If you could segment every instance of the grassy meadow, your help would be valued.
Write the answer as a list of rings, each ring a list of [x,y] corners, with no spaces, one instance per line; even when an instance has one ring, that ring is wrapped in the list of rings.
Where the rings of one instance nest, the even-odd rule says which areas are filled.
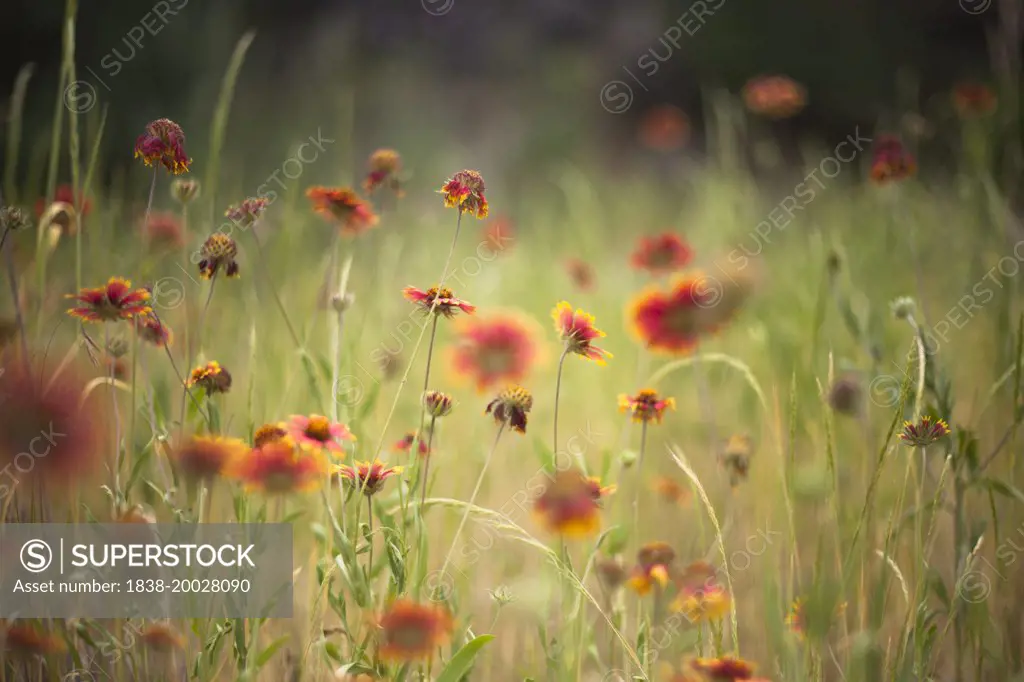
[[[96,453],[72,443],[70,456],[41,459],[5,483],[2,522],[289,523],[294,529],[293,619],[7,620],[0,680],[602,680],[943,681],[1022,680],[1024,584],[1015,570],[1024,519],[1017,425],[1021,419],[1021,231],[987,161],[1002,142],[986,117],[958,120],[940,131],[954,162],[932,169],[922,148],[916,174],[873,182],[884,128],[858,128],[847,139],[801,146],[802,166],[780,165],[770,123],[745,110],[738,93],[720,93],[708,113],[709,153],[698,165],[674,151],[653,151],[618,172],[601,163],[546,163],[533,175],[436,148],[427,129],[404,148],[400,198],[385,185],[369,196],[361,186],[368,168],[345,95],[333,126],[284,131],[292,146],[258,186],[223,150],[245,145],[228,122],[259,114],[231,107],[235,77],[244,77],[244,40],[229,65],[219,98],[209,102],[208,148],[183,143],[189,171],[172,175],[160,163],[107,174],[96,149],[113,138],[129,159],[139,134],[105,126],[102,106],[78,116],[58,97],[49,141],[21,139],[20,95],[11,96],[2,205],[21,208],[29,226],[5,212],[0,379],[19,388],[0,406],[0,464],[23,450],[24,425],[86,418]],[[470,323],[497,317],[518,319],[528,359],[513,362],[522,376],[480,383],[454,360]],[[350,431],[341,459],[282,440],[314,473],[300,486],[297,461],[253,465],[260,428],[318,414]],[[633,301],[669,290],[687,276],[696,296],[683,325],[698,342],[675,353],[654,353],[633,324]],[[70,295],[114,277],[147,289],[152,313],[97,323],[69,317]],[[587,312],[606,336],[592,342],[612,355],[603,366],[571,351],[551,315],[561,300]],[[693,252],[678,272],[652,274],[630,260],[642,237],[675,232]],[[319,216],[306,190],[319,184],[353,188],[380,218],[372,229],[350,229],[352,206]],[[491,212],[483,220],[439,189],[466,167],[481,171]],[[476,310],[444,317],[403,297],[405,286],[426,290],[442,282]],[[206,241],[217,231],[234,242],[239,277],[200,277]],[[618,403],[648,387],[675,401],[660,421],[634,422]],[[501,391],[514,382],[532,393],[524,434],[495,419],[492,401],[523,409]],[[220,457],[222,444],[196,454],[195,436],[241,440],[230,462],[198,475],[188,457]],[[376,484],[331,468],[377,459],[404,470]],[[42,386],[78,391],[75,410],[14,382],[26,366]],[[950,432],[918,447],[898,437],[924,418],[946,421]],[[195,385],[182,389],[191,371],[214,361],[231,376],[230,388]],[[541,499],[589,525],[583,536],[559,534]],[[155,345],[133,330],[148,315],[173,331],[173,344]],[[91,204],[32,209],[66,183]],[[404,436],[434,421],[427,457],[397,446]],[[614,490],[580,501],[571,472],[581,470]],[[424,417],[423,388],[452,398],[451,414]],[[637,555],[660,541],[673,550],[654,573]],[[267,202],[243,220],[225,218],[228,208],[255,196]],[[27,169],[16,163],[21,145],[48,151]],[[73,46],[66,45],[62,86],[75,81]],[[198,195],[183,202],[181,180],[198,182]]]

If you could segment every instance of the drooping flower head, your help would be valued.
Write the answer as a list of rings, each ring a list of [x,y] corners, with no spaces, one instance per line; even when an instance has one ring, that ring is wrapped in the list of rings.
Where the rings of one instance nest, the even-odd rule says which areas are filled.
[[[985,116],[991,114],[997,107],[997,97],[994,91],[986,85],[974,82],[960,82],[953,88],[953,105],[958,115],[962,118],[972,118]]]
[[[672,105],[660,105],[650,110],[644,114],[639,127],[638,133],[641,144],[651,150],[666,152],[678,150],[686,145],[691,135],[691,126],[688,116],[680,109]]]
[[[745,660],[729,656],[724,656],[717,658],[698,658],[691,662],[691,668],[703,675],[712,682],[733,682],[737,680],[748,680],[753,682],[754,666]]]
[[[614,593],[625,583],[628,576],[628,571],[619,557],[601,559],[595,562],[594,567],[599,580],[609,593]]]
[[[648,423],[654,421],[661,423],[666,410],[676,408],[674,398],[661,398],[655,389],[643,389],[633,396],[622,394],[618,398],[620,412],[631,414],[632,421],[639,423]]]
[[[71,205],[83,218],[91,212],[92,205],[88,198],[76,198],[73,187],[69,184],[61,184],[56,187],[51,201],[47,202],[45,198],[40,198],[36,201],[34,209],[37,218],[41,217],[51,203],[65,203]]]
[[[263,197],[248,197],[240,203],[232,205],[226,210],[224,215],[235,224],[244,228],[252,225],[260,219],[268,206],[268,200]]]
[[[181,248],[185,243],[185,236],[182,222],[178,216],[169,212],[152,212],[143,227],[145,239],[150,248],[159,248],[174,249]]]
[[[389,466],[378,460],[371,462],[356,462],[355,467],[342,465],[338,469],[342,477],[352,485],[355,490],[360,491],[367,496],[372,496],[382,489],[387,479],[402,472],[404,467],[398,466]]]
[[[138,318],[137,332],[141,340],[157,347],[170,347],[173,342],[173,333],[170,328],[154,315],[151,313]]]
[[[594,496],[594,485],[576,469],[558,471],[535,502],[534,515],[543,526],[551,532],[570,538],[580,538],[592,535],[600,529],[600,506]]]
[[[191,161],[184,150],[185,136],[180,126],[171,120],[164,118],[153,121],[146,126],[146,132],[138,137],[135,145],[134,156],[142,159],[146,166],[151,166],[155,163],[160,163],[171,173],[176,175],[188,172]]]
[[[389,189],[399,198],[404,195],[399,175],[402,169],[401,158],[397,151],[390,149],[379,149],[372,154],[369,159],[369,170],[363,185],[365,191],[370,194],[382,187]]]
[[[446,608],[437,604],[421,604],[405,599],[400,599],[391,604],[382,614],[376,623],[381,630],[379,654],[382,659],[388,661],[406,662],[429,659],[437,649],[449,641],[453,627],[452,617]]]
[[[316,186],[307,190],[306,195],[311,201],[316,212],[339,225],[343,235],[352,236],[357,236],[376,226],[379,220],[369,203],[363,200],[350,188],[329,188],[321,186]]]
[[[478,391],[482,392],[496,385],[524,380],[538,360],[539,353],[536,339],[539,335],[537,323],[520,315],[500,313],[486,317],[465,317],[458,320],[455,327],[456,341],[450,352],[451,364],[456,374],[473,379]]]
[[[591,265],[585,260],[578,258],[570,258],[565,261],[565,267],[571,281],[580,291],[585,292],[591,291],[594,287],[594,271]]]
[[[599,503],[605,498],[615,493],[618,487],[614,484],[604,485],[599,477],[587,477],[586,481],[590,488],[592,498]]]
[[[748,109],[754,113],[773,119],[782,119],[791,117],[800,112],[806,106],[806,91],[801,85],[786,76],[777,75],[775,76],[763,76],[752,79],[743,87],[743,98]]]
[[[198,264],[200,276],[204,279],[214,279],[222,266],[225,270],[226,277],[235,278],[240,276],[239,266],[236,261],[237,251],[237,246],[234,239],[223,233],[218,232],[211,235],[204,243],[201,248],[200,254],[202,258]]]
[[[502,216],[491,221],[485,228],[483,232],[483,243],[487,248],[490,253],[495,254],[506,253],[511,249],[515,240],[515,230],[514,223],[508,218]]]
[[[647,271],[655,275],[661,275],[677,271],[689,264],[693,256],[693,251],[679,236],[673,233],[664,233],[656,236],[641,238],[636,249],[631,257],[631,263],[634,268]]]
[[[298,447],[288,436],[277,440],[272,440],[252,449],[245,455],[237,459],[230,472],[231,476],[241,482],[247,490],[263,492],[269,494],[287,494],[312,491],[318,488],[327,473],[327,465],[324,458],[319,455]]]
[[[897,436],[904,444],[917,447],[925,447],[949,435],[951,431],[947,423],[941,419],[936,420],[929,416],[923,416],[915,423],[905,421],[901,433]]]
[[[666,542],[654,542],[645,545],[638,550],[637,565],[633,570],[628,584],[640,595],[646,595],[655,587],[663,591],[669,583],[672,575],[673,566],[676,556],[675,552]]]
[[[98,390],[91,394],[86,393],[87,378],[68,368],[55,375],[42,373],[39,368],[27,368],[23,360],[8,354],[0,357],[0,467],[16,479],[3,482],[4,490],[32,480],[39,480],[62,486],[77,483],[99,467],[106,447],[108,401],[102,400]],[[89,395],[83,403],[82,395]]]
[[[454,406],[454,402],[451,396],[438,391],[428,390],[423,397],[424,406],[428,414],[434,418],[440,418],[450,414]]]
[[[345,424],[331,422],[327,417],[319,415],[304,416],[300,415],[292,415],[286,427],[289,434],[298,446],[314,452],[326,451],[336,458],[341,459],[345,457],[344,443],[357,440]]]
[[[196,386],[203,388],[207,396],[228,392],[232,384],[232,378],[229,372],[216,361],[210,361],[206,365],[195,368],[186,383],[189,388]]]
[[[498,396],[487,405],[485,413],[492,415],[497,423],[509,425],[513,430],[526,434],[527,416],[533,405],[533,398],[529,391],[519,385],[512,385],[500,392]]]
[[[593,341],[607,336],[604,332],[596,328],[594,317],[579,309],[574,312],[572,307],[568,302],[562,301],[553,309],[552,314],[556,330],[569,352],[579,355],[595,362],[600,365],[606,364],[606,358],[611,358],[612,354],[593,345]]]
[[[402,437],[392,448],[398,452],[408,453],[412,448],[414,442],[418,440],[416,432],[409,432]],[[419,456],[426,456],[430,453],[425,436],[420,436],[417,448]]]
[[[905,147],[899,138],[889,135],[881,135],[878,139],[874,147],[870,174],[873,181],[880,185],[902,180],[914,176],[917,170],[917,163],[915,158]]]
[[[409,301],[414,303],[426,314],[431,313],[449,318],[453,318],[458,310],[468,314],[475,312],[476,307],[469,303],[455,297],[451,289],[446,287],[441,288],[433,287],[425,291],[413,287],[409,286],[403,289],[403,296]]]
[[[479,172],[472,170],[464,170],[457,173],[444,184],[440,191],[444,198],[444,206],[454,208],[458,208],[460,213],[464,211],[480,219],[487,218],[489,211],[488,203],[484,196],[485,184],[483,179]]]
[[[150,302],[150,293],[145,289],[132,289],[130,280],[112,276],[105,287],[83,289],[77,294],[70,294],[65,297],[78,301],[79,305],[68,310],[68,314],[85,322],[104,322],[128,320],[136,316],[146,315],[151,312]]]
[[[173,450],[173,458],[186,476],[193,479],[213,479],[223,474],[232,466],[234,461],[245,454],[249,448],[240,439],[197,435],[186,440]]]

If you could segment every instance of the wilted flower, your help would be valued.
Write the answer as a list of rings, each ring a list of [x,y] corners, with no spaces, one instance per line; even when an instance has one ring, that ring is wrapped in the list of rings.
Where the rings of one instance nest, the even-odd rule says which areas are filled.
[[[329,418],[319,415],[302,416],[298,415],[292,415],[287,426],[288,433],[299,446],[315,452],[325,450],[338,459],[344,458],[345,453],[343,442],[354,442],[356,438],[345,424],[331,422]]]
[[[151,312],[149,291],[142,289],[132,290],[130,280],[115,277],[111,277],[105,287],[83,289],[77,294],[70,294],[65,297],[78,301],[81,305],[67,311],[71,315],[85,322],[102,322],[127,320],[139,315],[146,315]]]
[[[449,415],[454,407],[454,402],[450,395],[437,391],[429,390],[423,396],[424,407],[429,415],[435,418],[443,417]]]
[[[216,361],[212,361],[193,370],[187,382],[188,387],[198,386],[204,389],[206,395],[211,395],[228,392],[232,384],[232,378],[229,372]]]
[[[500,217],[491,221],[486,227],[483,232],[483,240],[489,249],[491,253],[503,253],[510,250],[515,239],[515,230],[514,225],[510,219],[504,217]]]
[[[200,193],[200,184],[197,180],[187,179],[175,179],[171,185],[171,194],[173,198],[181,204],[186,205],[198,197]]]
[[[154,315],[152,313],[138,318],[137,333],[142,340],[157,347],[170,347],[173,342],[173,335],[172,330]]]
[[[828,396],[828,401],[831,408],[838,413],[852,416],[860,413],[863,401],[863,386],[858,375],[851,372],[838,377],[830,388]]]
[[[397,151],[390,149],[379,149],[370,156],[369,163],[369,171],[364,183],[364,188],[367,193],[371,194],[380,187],[385,187],[394,192],[395,196],[400,198],[404,195],[399,177],[402,167],[401,158]]]
[[[430,658],[439,647],[444,645],[450,638],[453,627],[453,622],[450,614],[443,606],[435,604],[420,604],[404,599],[399,599],[390,605],[379,618],[377,624],[381,631],[379,654],[383,660],[406,662]]]
[[[244,442],[238,439],[215,436],[194,435],[173,450],[173,457],[186,476],[195,479],[211,479],[222,475],[232,466],[234,461],[245,454],[248,449]]]
[[[642,237],[636,249],[631,257],[631,263],[634,268],[644,270],[656,275],[660,275],[677,271],[689,264],[693,256],[693,251],[678,235],[671,233],[664,233],[653,237]]]
[[[175,214],[167,212],[155,212],[150,214],[146,223],[143,227],[145,238],[150,247],[163,248],[181,248],[185,243],[184,229],[181,221]]]
[[[890,135],[879,136],[874,148],[870,174],[873,181],[879,185],[908,178],[915,174],[917,169],[916,160],[899,139]]]
[[[389,477],[400,474],[404,468],[400,466],[390,467],[378,460],[371,462],[357,462],[355,467],[341,465],[337,471],[357,490],[361,490],[365,496],[371,496],[380,491]]]
[[[925,447],[950,434],[950,429],[946,421],[940,419],[936,420],[929,416],[922,416],[916,424],[909,421],[904,421],[903,430],[898,436],[904,444],[919,447]]]
[[[327,472],[327,466],[323,458],[318,455],[296,447],[289,437],[271,441],[251,450],[245,455],[236,459],[228,473],[243,484],[247,490],[264,492],[270,494],[288,494],[298,492],[305,492],[316,489],[323,480]]]
[[[403,296],[409,301],[418,305],[425,314],[431,313],[449,318],[453,318],[458,310],[468,314],[475,312],[476,307],[455,297],[451,289],[447,288],[432,287],[426,291],[409,286],[403,289]]]
[[[639,139],[644,146],[650,149],[658,151],[672,151],[682,148],[689,141],[691,133],[691,124],[686,114],[680,108],[670,105],[661,105],[650,110],[644,114],[639,127]]]
[[[185,136],[180,126],[169,119],[164,118],[153,121],[146,126],[146,132],[137,138],[134,154],[135,158],[141,158],[146,166],[151,166],[155,163],[160,163],[170,172],[177,175],[188,172],[191,161],[184,150]]]
[[[599,580],[608,592],[613,593],[619,589],[625,582],[628,576],[627,570],[619,557],[614,558],[607,558],[601,559],[595,562],[594,567]]]
[[[606,336],[604,332],[596,328],[594,317],[579,309],[574,312],[572,307],[568,302],[562,301],[553,309],[552,314],[556,330],[564,343],[568,352],[573,353],[594,361],[600,365],[606,364],[606,358],[614,357],[610,353],[591,344],[592,342]]]
[[[674,398],[661,398],[655,389],[643,389],[633,396],[621,394],[618,399],[620,412],[632,414],[632,421],[639,423],[647,423],[654,421],[661,423],[666,410],[670,409],[674,410],[676,406]]]
[[[26,213],[22,209],[12,206],[4,206],[0,208],[0,235],[9,230],[13,232],[28,229],[32,226],[32,222]]]
[[[218,232],[211,235],[204,243],[201,248],[200,254],[202,258],[198,264],[200,275],[203,279],[213,279],[222,267],[224,267],[226,276],[230,278],[240,277],[239,267],[235,259],[237,255],[237,246],[234,239],[223,233]]]
[[[258,448],[268,443],[283,439],[288,435],[288,431],[282,424],[276,423],[267,423],[257,429],[253,438],[253,447]]]
[[[629,580],[629,586],[641,595],[646,595],[655,586],[662,590],[666,588],[670,581],[672,573],[672,567],[676,557],[675,551],[667,543],[659,541],[647,544],[640,548],[637,559],[637,565],[634,569]]]
[[[584,260],[577,258],[570,258],[565,261],[565,266],[570,279],[579,290],[585,292],[592,290],[594,285],[594,272],[592,266]]]
[[[956,85],[953,90],[953,104],[958,115],[962,118],[969,118],[985,116],[992,113],[996,109],[997,99],[995,92],[987,85],[971,82],[963,82]]]
[[[55,203],[62,203],[70,205],[75,212],[79,213],[84,217],[88,215],[91,211],[92,205],[88,198],[82,199],[76,198],[73,187],[69,184],[61,184],[56,187],[52,198],[49,202],[44,198],[39,198],[36,202],[34,207],[36,218],[41,217],[48,207]]]
[[[26,367],[25,363],[8,354],[7,358],[0,357],[0,468],[6,468],[22,482],[35,477],[60,484],[79,483],[98,466],[105,448],[106,414],[95,407],[109,404],[95,396],[83,403],[82,399],[87,387],[85,379],[68,368],[53,376]],[[35,456],[25,450],[31,445],[40,454]]]
[[[157,652],[164,653],[183,650],[186,643],[185,639],[169,622],[151,623],[144,627],[139,634],[139,642],[145,647]]]
[[[593,485],[578,470],[559,470],[535,502],[534,513],[541,524],[550,531],[566,537],[586,537],[598,531],[600,527],[600,506],[595,498]]]
[[[3,636],[3,651],[8,655],[14,657],[34,657],[39,656],[46,657],[66,652],[67,648],[63,640],[56,635],[44,632],[32,625],[15,623],[0,628],[0,632]]]
[[[410,451],[415,441],[417,441],[417,434],[414,432],[409,432],[396,442],[393,448],[399,452],[406,453]],[[420,436],[417,448],[419,456],[425,456],[429,454],[429,449],[425,438]]]
[[[361,199],[354,191],[348,188],[331,188],[316,186],[307,190],[306,195],[313,203],[314,210],[327,218],[336,222],[340,225],[342,234],[354,236],[362,233],[375,226],[378,222],[378,216],[374,213],[370,204]]]
[[[806,92],[802,86],[786,76],[763,76],[751,80],[743,87],[743,98],[749,110],[757,114],[774,119],[788,118],[800,112],[806,104]]]
[[[465,317],[458,320],[455,327],[457,338],[450,351],[451,363],[456,374],[472,378],[478,391],[482,392],[497,384],[523,381],[538,359],[539,353],[536,340],[539,335],[538,326],[534,321],[523,316],[502,313],[483,318]]]
[[[225,216],[237,225],[244,227],[250,226],[259,220],[266,209],[268,205],[268,199],[261,197],[250,197],[237,204],[231,205],[225,212]]]
[[[471,170],[464,170],[457,173],[442,186],[440,192],[444,197],[444,206],[458,208],[460,212],[466,211],[480,219],[486,218],[489,212],[488,202],[484,196],[485,184],[483,179],[479,172]]]
[[[498,396],[487,405],[485,414],[492,414],[497,423],[509,425],[512,429],[521,433],[526,433],[527,416],[533,405],[533,398],[529,391],[519,385],[513,385],[500,392]]]

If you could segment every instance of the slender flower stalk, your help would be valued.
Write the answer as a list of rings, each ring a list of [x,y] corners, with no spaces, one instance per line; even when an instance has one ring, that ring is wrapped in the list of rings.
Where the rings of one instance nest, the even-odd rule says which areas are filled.
[[[565,359],[569,352],[569,347],[567,343],[560,357],[557,370],[556,381],[556,389],[554,397],[553,420],[553,455],[557,461],[558,443],[558,417],[560,390],[563,366]],[[577,452],[578,465],[581,471],[585,472],[585,465],[582,459],[582,455]]]

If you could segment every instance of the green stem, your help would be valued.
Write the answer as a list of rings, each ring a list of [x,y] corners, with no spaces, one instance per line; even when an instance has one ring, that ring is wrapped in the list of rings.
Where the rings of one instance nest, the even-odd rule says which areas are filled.
[[[272,278],[270,273],[269,266],[266,259],[258,236],[255,231],[255,225],[253,225],[252,234],[262,266],[262,270],[277,306],[281,313],[289,333],[295,346],[301,349],[302,344],[292,324]],[[212,298],[213,288],[213,284],[211,280],[211,288],[210,295]]]
[[[559,402],[562,373],[564,362],[569,350],[568,342],[564,348],[559,360],[556,378],[556,388],[554,400],[553,439],[553,447],[552,454],[557,463],[558,443],[558,420]],[[577,455],[577,462],[581,473],[585,473],[585,468],[581,453]]]
[[[436,417],[431,416],[430,431],[428,437],[426,459],[424,466],[423,477],[421,487],[421,499],[419,512],[422,517],[426,496],[430,462],[432,454],[432,447],[433,435],[436,421]],[[415,456],[419,456],[418,451],[413,453]]]
[[[639,503],[643,488],[643,484],[642,471],[646,446],[648,423],[646,420],[642,422],[641,431],[641,439],[640,450],[637,462],[637,467],[635,479],[635,487],[633,503],[633,522],[632,535],[637,547],[639,548]]]
[[[421,415],[419,427],[415,435],[410,451],[410,457],[416,457],[425,422],[426,410],[426,405],[423,399],[429,389],[429,383],[431,364],[439,316],[432,306],[431,313],[432,321],[430,338],[428,344],[425,375],[423,391],[421,395]]]

